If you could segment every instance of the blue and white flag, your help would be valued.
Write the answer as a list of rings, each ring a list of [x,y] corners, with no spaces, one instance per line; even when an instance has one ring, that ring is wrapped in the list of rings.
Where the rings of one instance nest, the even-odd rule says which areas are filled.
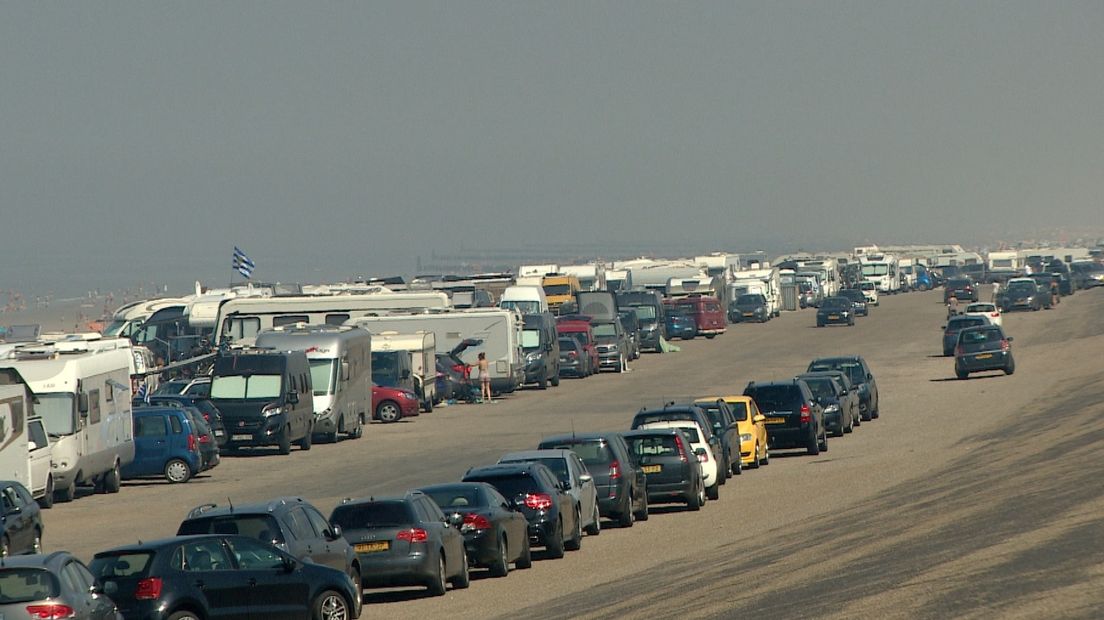
[[[145,381],[139,384],[137,392],[134,398],[148,404],[149,402],[150,391]]]
[[[235,246],[233,256],[232,267],[244,277],[248,279],[251,278],[255,265],[253,261],[247,257],[241,249]]]

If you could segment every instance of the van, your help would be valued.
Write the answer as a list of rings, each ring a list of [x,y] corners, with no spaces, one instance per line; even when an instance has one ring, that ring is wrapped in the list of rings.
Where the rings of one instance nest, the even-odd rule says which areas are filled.
[[[32,393],[16,372],[8,378],[14,383],[6,384],[0,378],[0,422],[3,426],[4,442],[0,449],[0,479],[17,481],[27,488],[42,508],[52,507],[53,483],[51,473],[51,461],[52,449],[41,419],[37,417],[28,417],[34,415]]]
[[[560,314],[561,307],[566,303],[574,301],[574,294],[580,291],[579,281],[577,277],[569,275],[554,274],[545,276],[542,281],[542,287],[546,296],[549,309],[556,314]]]
[[[600,367],[600,360],[597,345],[591,324],[585,320],[558,320],[556,325],[557,335],[574,338],[582,346],[590,361],[590,368],[597,372]]]
[[[548,382],[553,386],[558,386],[560,382],[559,366],[560,352],[555,318],[549,311],[537,314],[527,314],[523,316],[523,327],[521,339],[522,352],[525,356],[525,383],[536,383],[539,389],[546,389]]]
[[[497,307],[504,309],[513,309],[522,314],[536,314],[550,311],[544,289],[538,286],[509,286],[504,292]]]
[[[372,336],[367,331],[352,327],[327,325],[301,325],[276,328],[260,332],[257,336],[257,347],[285,351],[304,351],[310,365],[314,416],[314,432],[328,442],[336,442],[339,434],[353,440],[362,436],[364,424],[368,423],[371,408]]]
[[[292,442],[297,442],[302,451],[311,449],[314,416],[313,393],[310,365],[304,351],[276,351],[252,348],[226,351],[215,358],[212,374],[210,400],[220,411],[229,436],[226,446],[227,451],[248,447],[277,446],[279,454],[289,454]]]
[[[698,295],[689,295],[689,296],[666,300],[665,304],[676,306],[685,309],[694,320],[699,335],[703,335],[710,339],[726,331],[727,318],[718,300],[710,296]]]

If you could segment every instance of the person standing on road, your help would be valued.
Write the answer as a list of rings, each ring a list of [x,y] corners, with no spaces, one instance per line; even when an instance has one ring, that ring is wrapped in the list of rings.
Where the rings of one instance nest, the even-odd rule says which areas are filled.
[[[992,301],[995,305],[999,305],[1000,293],[1000,282],[995,280],[993,284],[992,297]]]
[[[479,371],[481,386],[481,402],[487,403],[491,402],[491,384],[489,372],[489,361],[487,360],[485,351],[478,354],[478,360],[476,366]]]

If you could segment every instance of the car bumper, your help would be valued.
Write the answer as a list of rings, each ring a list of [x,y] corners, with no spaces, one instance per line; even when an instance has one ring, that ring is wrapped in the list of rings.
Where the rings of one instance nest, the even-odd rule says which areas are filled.
[[[356,554],[360,564],[361,582],[362,587],[415,586],[424,584],[436,578],[437,564],[427,551],[419,551],[396,557],[381,557],[375,554]]]
[[[487,529],[464,533],[463,537],[469,565],[473,566],[486,567],[496,563],[499,557],[498,543],[494,529]]]
[[[826,325],[837,324],[849,324],[852,319],[852,315],[818,315],[817,320],[818,324]],[[837,318],[830,318],[834,316]]]
[[[659,330],[650,330],[652,331],[641,332],[641,341],[640,345],[642,349],[657,350],[660,348],[660,334]]]
[[[837,431],[842,430],[844,426],[844,423],[842,411],[836,411],[831,413],[827,412],[824,413],[824,422],[825,426],[828,430]]]
[[[1006,351],[977,354],[971,354],[956,358],[955,362],[957,367],[968,372],[975,372],[991,370],[1001,370],[1007,366],[1011,357],[1011,353]],[[976,355],[990,355],[979,360]]]
[[[601,353],[599,359],[599,369],[621,369],[621,354],[618,352],[607,352],[605,353]]]
[[[798,427],[773,428],[768,425],[768,443],[771,448],[789,448],[804,447],[807,445],[810,434],[810,428],[806,424]]]
[[[530,539],[530,543],[540,546],[547,546],[548,542],[558,535],[558,531],[555,528],[556,521],[546,514],[535,521],[530,521],[528,528],[528,534]]]
[[[565,360],[560,360],[560,376],[580,376],[582,373],[582,362],[578,360],[571,361]]]
[[[691,480],[685,480],[675,483],[653,483],[649,481],[647,494],[649,503],[663,503],[680,502],[685,501],[686,497],[693,492],[693,484]]]

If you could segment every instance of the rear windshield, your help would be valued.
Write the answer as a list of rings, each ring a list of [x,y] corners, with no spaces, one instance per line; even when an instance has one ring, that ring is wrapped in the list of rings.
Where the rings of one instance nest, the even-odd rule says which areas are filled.
[[[257,515],[243,514],[241,515],[229,515],[191,519],[182,523],[178,531],[178,535],[214,534],[235,535],[242,535],[266,542],[273,543],[284,542],[279,526],[271,515]]]
[[[465,485],[456,487],[450,487],[429,491],[424,491],[443,511],[447,511],[471,507],[483,507],[487,505],[482,493],[478,488]]]
[[[960,342],[965,345],[978,344],[989,342],[997,342],[1002,339],[1001,331],[990,329],[988,330],[969,330],[963,331],[960,335]]]
[[[535,458],[533,459],[522,459],[506,461],[500,461],[505,463],[514,462],[533,462],[540,463],[548,467],[556,476],[561,481],[569,481],[570,479],[566,460],[562,458]]]
[[[650,414],[639,414],[634,421],[634,425],[638,426],[655,422],[672,421],[686,420],[691,421],[697,421],[696,417],[689,412],[675,411],[663,411]]]
[[[810,367],[809,372],[834,370],[839,371],[846,375],[853,385],[859,385],[865,383],[865,375],[861,364],[855,362],[843,361],[813,363]],[[760,409],[765,409],[760,400],[756,396],[756,401],[760,404]],[[980,320],[984,321],[984,318],[979,317],[973,320]]]
[[[983,317],[970,317],[964,318],[952,319],[948,324],[947,330],[961,330],[968,327],[978,326],[986,324],[987,320]]]
[[[762,411],[779,411],[796,410],[800,408],[800,391],[794,386],[784,385],[786,386],[766,386],[753,388],[753,393],[748,395],[753,397]]]
[[[831,379],[827,378],[810,378],[805,380],[811,391],[814,397],[832,399],[836,397],[835,389]]]
[[[564,338],[559,338],[559,345],[561,350],[574,351],[578,348],[578,344],[576,340],[572,339]]]
[[[745,294],[738,297],[735,303],[738,305],[742,305],[765,304],[765,299],[762,295],[754,294]]]
[[[346,530],[350,530],[367,528],[405,525],[412,522],[413,518],[407,504],[401,501],[386,501],[380,502],[340,505],[335,508],[330,521]]]
[[[153,552],[127,552],[123,553],[97,555],[88,567],[96,578],[101,580],[140,579],[146,576],[153,557]]]
[[[59,595],[59,585],[57,580],[52,574],[45,570],[34,568],[5,568],[0,571],[0,605],[24,603],[34,601],[39,601]]]
[[[604,465],[609,463],[614,459],[608,445],[604,441],[598,440],[590,440],[588,441],[564,442],[556,442],[553,444],[541,444],[541,449],[570,449],[588,466],[597,465]]]
[[[501,495],[507,498],[512,498],[529,493],[543,492],[538,483],[527,474],[517,474],[519,475],[499,476],[494,476],[483,478],[466,478],[465,481],[476,481],[489,483],[497,489]]]
[[[630,447],[631,452],[638,457],[647,456],[679,456],[679,452],[677,446],[674,435],[661,435],[641,437],[627,437],[626,440]]]
[[[703,443],[696,427],[690,427],[679,427],[688,437],[691,443]]]

